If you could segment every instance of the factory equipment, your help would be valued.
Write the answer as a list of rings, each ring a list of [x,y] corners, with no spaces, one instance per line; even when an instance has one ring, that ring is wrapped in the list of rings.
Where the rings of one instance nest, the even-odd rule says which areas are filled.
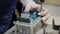
[[[19,19],[15,22],[14,23],[16,26],[15,34],[17,34],[17,30],[20,34],[35,34],[41,29],[43,25],[42,26],[41,19],[43,17],[37,14],[42,11],[43,5],[44,0],[40,0],[41,4],[41,8],[39,9],[40,11],[35,10],[31,11],[31,10],[27,12],[24,12],[25,8],[25,6],[23,4],[21,15],[20,13],[20,18],[17,18]]]

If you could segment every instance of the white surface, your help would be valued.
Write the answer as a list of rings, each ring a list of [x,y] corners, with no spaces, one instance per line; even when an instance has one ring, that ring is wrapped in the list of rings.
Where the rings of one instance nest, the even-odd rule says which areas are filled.
[[[56,34],[58,34],[58,31],[57,30],[53,30],[52,26],[50,25],[49,25],[45,28],[45,32]],[[40,31],[35,34],[43,34],[43,29],[44,28],[40,29]]]
[[[52,25],[53,22],[52,21],[54,17],[55,23],[56,25],[60,25],[60,17],[54,16],[50,16],[50,17],[47,21],[46,23]]]
[[[51,24],[52,26],[52,21],[54,16],[55,22],[55,23],[60,25],[60,6],[50,5],[45,4],[44,6],[48,9],[51,14],[50,18],[48,19],[47,24]]]
[[[50,5],[45,4],[45,7],[48,9],[51,14],[51,15],[55,16],[60,17],[60,6]]]
[[[3,34],[8,34],[13,33],[11,32],[15,30],[15,26],[14,26],[11,28],[6,32]]]

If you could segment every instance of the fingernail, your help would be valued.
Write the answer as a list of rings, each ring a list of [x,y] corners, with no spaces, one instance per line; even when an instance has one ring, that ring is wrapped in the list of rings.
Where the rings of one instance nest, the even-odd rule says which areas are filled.
[[[38,15],[43,15],[40,13],[42,12],[38,13]]]

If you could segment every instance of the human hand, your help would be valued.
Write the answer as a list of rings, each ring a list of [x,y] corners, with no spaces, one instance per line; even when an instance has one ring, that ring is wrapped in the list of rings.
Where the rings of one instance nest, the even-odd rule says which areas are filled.
[[[24,11],[27,12],[30,10],[35,10],[40,11],[40,9],[41,5],[34,3],[30,2],[32,3],[29,2],[29,4],[28,2]],[[47,23],[46,22],[50,16],[50,14],[48,10],[49,9],[47,9],[44,7],[43,7],[41,12],[38,13],[38,15],[43,16],[42,19],[43,23]]]

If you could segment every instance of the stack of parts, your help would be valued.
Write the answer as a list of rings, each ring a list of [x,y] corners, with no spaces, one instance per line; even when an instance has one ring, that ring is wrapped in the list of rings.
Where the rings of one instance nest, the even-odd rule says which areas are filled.
[[[32,23],[27,23],[21,22],[19,21],[14,23],[16,26],[16,31],[15,29],[16,32],[15,33],[19,32],[19,34],[35,34],[42,28],[42,24],[41,21],[40,23],[41,19],[39,16],[38,18],[35,19],[37,20],[33,20],[35,21],[31,24]]]

